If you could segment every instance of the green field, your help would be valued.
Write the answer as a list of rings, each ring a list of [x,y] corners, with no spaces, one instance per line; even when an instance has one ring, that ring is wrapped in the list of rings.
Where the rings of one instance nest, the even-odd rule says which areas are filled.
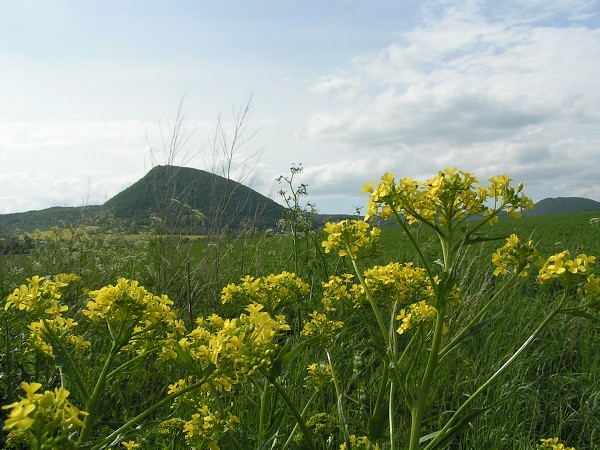
[[[333,252],[325,254],[320,243],[328,237],[319,229],[300,235],[295,246],[290,235],[255,233],[198,237],[139,235],[82,228],[75,232],[36,233],[28,253],[0,255],[0,294],[4,299],[31,275],[49,276],[69,272],[82,277],[64,289],[61,300],[78,323],[77,334],[91,346],[61,354],[61,341],[73,331],[54,336],[40,334],[55,348],[53,358],[33,350],[28,324],[37,319],[32,311],[0,310],[0,396],[4,405],[19,401],[22,381],[42,383],[40,392],[64,386],[71,391],[69,401],[82,410],[87,403],[97,406],[87,431],[53,429],[54,448],[78,448],[75,443],[84,432],[90,448],[186,448],[259,449],[339,448],[346,442],[346,448],[408,448],[412,413],[401,399],[415,387],[382,362],[387,358],[375,317],[368,304],[339,304],[335,311],[323,311],[324,283],[330,276],[353,272],[352,263]],[[580,310],[557,314],[507,370],[466,408],[452,433],[439,449],[535,449],[541,438],[557,437],[568,446],[581,450],[600,448],[600,361],[597,350],[600,339],[598,314]],[[441,344],[452,342],[462,329],[494,297],[484,319],[440,359],[422,409],[423,449],[465,401],[502,366],[539,326],[562,295],[576,306],[577,286],[536,285],[537,268],[504,291],[501,279],[493,277],[492,253],[507,241],[501,240],[472,246],[457,262],[455,283],[460,290],[460,299],[450,305]],[[267,283],[258,289],[271,316],[284,315],[290,330],[283,329],[246,363],[257,367],[226,388],[219,388],[224,379],[214,378],[207,388],[181,396],[177,403],[163,402],[176,380],[199,380],[212,366],[201,367],[186,358],[161,359],[151,347],[162,326],[157,325],[130,350],[124,349],[109,358],[112,339],[119,331],[89,319],[82,311],[89,307],[85,289],[96,290],[115,282],[120,277],[138,280],[149,292],[171,298],[187,330],[195,328],[194,319],[215,313],[226,319],[243,315],[252,291],[237,292],[235,300],[222,305],[221,290],[232,282],[238,287],[246,274]],[[572,258],[579,254],[600,255],[600,227],[589,223],[599,212],[500,219],[500,223],[482,228],[483,235],[507,236],[515,232],[524,240],[532,239],[543,257],[569,249]],[[361,270],[395,261],[419,264],[420,258],[400,226],[382,229],[380,251],[359,259]],[[414,344],[410,334],[395,334],[397,304],[380,304],[385,327],[390,327],[388,346],[399,353]],[[424,226],[415,235],[424,256],[431,263],[443,257],[433,232]],[[269,286],[267,275],[293,271],[307,286],[306,291],[283,290],[280,280]],[[426,345],[408,359],[420,382],[430,342],[424,327],[421,332]],[[313,311],[326,312],[329,322],[320,322],[318,334],[303,333]],[[111,373],[95,398],[90,388],[103,373],[103,367]],[[19,448],[18,437],[3,435],[0,446]],[[368,437],[370,444],[354,442],[350,435]],[[3,422],[8,417],[9,409],[0,410]],[[193,437],[183,435],[185,422]],[[334,321],[344,321],[343,328],[334,328]],[[79,380],[69,372],[79,367]],[[136,424],[118,431],[132,419]],[[138,416],[152,406],[147,416]]]

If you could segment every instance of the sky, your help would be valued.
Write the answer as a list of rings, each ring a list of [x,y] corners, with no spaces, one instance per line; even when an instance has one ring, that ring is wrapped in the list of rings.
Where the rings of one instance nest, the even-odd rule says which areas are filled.
[[[524,192],[535,201],[550,197],[578,196],[600,201],[600,2],[593,0],[433,0],[85,0],[3,0],[0,4],[0,215],[61,206],[99,205],[142,178],[154,165],[173,164],[225,174],[280,202],[278,176],[289,176],[293,164],[304,168],[293,180],[308,185],[308,200],[322,213],[353,213],[367,203],[361,187],[387,172],[424,181],[448,166],[475,173],[484,185],[491,176],[504,174],[525,185]]]

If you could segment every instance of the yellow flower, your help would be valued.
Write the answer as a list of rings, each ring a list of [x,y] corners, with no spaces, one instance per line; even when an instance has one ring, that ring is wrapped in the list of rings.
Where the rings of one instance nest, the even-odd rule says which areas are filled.
[[[327,318],[325,314],[321,314],[316,311],[309,313],[310,321],[306,323],[301,333],[303,336],[317,336],[320,344],[328,348],[333,342],[334,337],[337,331],[344,327],[344,322],[331,320]]]
[[[374,227],[369,231],[370,226],[365,220],[351,220],[347,219],[336,223],[327,222],[323,230],[327,233],[327,240],[323,241],[322,246],[327,254],[337,248],[339,257],[349,256],[353,259],[357,258],[359,249],[365,251],[372,251],[376,250],[379,244],[380,230]]]
[[[543,439],[540,440],[541,444],[536,444],[536,448],[540,450],[576,450],[571,447],[566,447],[564,444],[560,443],[558,437]]]
[[[46,391],[42,394],[37,392],[41,387],[41,383],[30,383],[24,382],[20,385],[25,392],[26,397],[20,397],[20,401],[2,407],[2,409],[12,409],[4,423],[4,429],[9,430],[13,429],[22,430],[27,430],[35,424],[37,429],[45,429],[52,434],[67,435],[84,425],[79,416],[87,415],[87,413],[78,409],[68,401],[69,391],[61,387],[51,391]]]
[[[128,450],[130,450],[140,448],[141,446],[140,444],[135,442],[136,441],[129,440],[131,441],[121,442],[121,444]]]

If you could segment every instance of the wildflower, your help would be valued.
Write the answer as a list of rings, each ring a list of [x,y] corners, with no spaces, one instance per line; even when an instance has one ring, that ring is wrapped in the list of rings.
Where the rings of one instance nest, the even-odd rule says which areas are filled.
[[[257,370],[270,366],[272,357],[275,353],[277,348],[276,340],[282,332],[290,329],[283,316],[278,315],[273,317],[259,304],[251,304],[246,309],[246,313],[234,319],[224,319],[214,314],[206,318],[199,318],[196,322],[197,326],[179,341],[179,345],[195,360],[203,367],[210,365],[215,367],[215,377],[213,384],[217,390],[230,390],[242,377],[254,374]]]
[[[202,448],[207,448],[206,445],[210,443],[212,448],[219,449],[217,442],[224,434],[234,430],[237,424],[239,424],[239,418],[227,411],[226,416],[222,416],[218,411],[212,411],[208,405],[202,405],[197,408],[197,412],[192,415],[190,420],[183,424],[183,430],[185,434],[186,442],[191,446],[198,446]]]
[[[511,274],[515,274],[521,277],[526,277],[531,266],[531,262],[537,254],[534,244],[531,240],[526,244],[521,242],[516,234],[511,234],[506,240],[506,244],[495,251],[492,256],[492,261],[496,268],[493,273],[496,276]]]
[[[349,440],[350,446],[347,446],[346,442],[342,443],[339,448],[341,450],[380,450],[380,445],[371,443],[369,439],[365,436],[358,437],[354,435],[350,435]]]
[[[127,450],[131,450],[136,449],[141,447],[141,445],[140,444],[135,442],[136,441],[129,440],[131,441],[121,442],[121,443]]]
[[[579,292],[584,294],[584,305],[589,308],[600,309],[600,278],[593,274],[588,276],[582,287],[579,290]]]
[[[322,388],[333,381],[332,368],[330,364],[320,363],[313,363],[307,366],[307,374],[305,378],[304,378],[307,384],[311,385],[317,389],[321,389]]]
[[[331,320],[327,318],[325,314],[321,314],[316,311],[309,313],[310,321],[306,323],[301,333],[303,336],[317,336],[319,343],[325,347],[329,347],[333,342],[334,337],[337,331],[344,327],[344,322]]]
[[[564,444],[560,443],[558,437],[543,439],[540,440],[541,444],[537,444],[536,447],[539,450],[576,450],[572,447],[566,447]]]
[[[399,220],[405,219],[408,223],[425,222],[437,227],[445,227],[452,223],[463,222],[469,217],[483,214],[483,218],[493,223],[499,212],[505,210],[510,216],[518,217],[522,210],[532,208],[533,202],[521,193],[523,187],[520,183],[516,188],[511,186],[512,180],[505,175],[490,178],[490,185],[486,187],[477,184],[478,180],[473,174],[453,168],[446,168],[425,182],[419,182],[407,177],[395,182],[393,174],[387,173],[383,175],[379,184],[375,187],[373,181],[365,186],[362,192],[370,194],[365,220],[377,216],[387,220],[395,217]],[[493,201],[494,207],[486,207],[488,201]]]
[[[301,298],[309,292],[309,286],[293,273],[285,271],[279,274],[271,274],[265,277],[255,278],[250,276],[246,276],[241,279],[239,284],[229,284],[222,289],[221,296],[222,303],[239,302],[247,305],[253,303],[257,303],[262,305],[270,312],[274,313],[290,302]]]
[[[9,295],[6,301],[5,310],[15,307],[19,310],[45,312],[52,315],[57,315],[68,310],[68,307],[59,304],[62,288],[68,286],[68,281],[79,279],[76,275],[72,275],[61,274],[54,280],[36,275],[26,279],[28,284],[22,284]]]
[[[380,229],[375,227],[371,227],[368,223],[362,220],[351,220],[347,219],[336,223],[327,222],[323,230],[327,233],[327,240],[323,241],[322,245],[327,253],[337,249],[339,257],[348,256],[355,260],[358,255],[359,249],[364,252],[377,251],[379,244]]]
[[[155,347],[158,341],[162,346],[159,358],[165,360],[176,358],[175,342],[186,333],[184,323],[178,318],[178,311],[173,307],[174,302],[165,295],[155,295],[148,291],[136,281],[123,278],[118,278],[116,285],[109,285],[97,290],[88,292],[89,301],[82,312],[84,316],[97,323],[107,323],[112,330],[120,330],[120,334],[113,337],[123,346],[121,351],[135,351],[139,354],[144,353],[147,349]]]
[[[88,415],[85,411],[81,411],[67,400],[70,393],[62,387],[58,388],[53,391],[46,390],[43,394],[38,392],[42,386],[40,383],[32,383],[22,382],[21,387],[25,393],[25,397],[21,396],[19,401],[3,406],[2,409],[10,409],[8,416],[4,423],[4,429],[8,431],[17,430],[30,433],[38,439],[51,444],[51,448],[64,448],[60,443],[64,444],[70,434],[84,426],[80,416]]]
[[[425,269],[416,267],[411,262],[403,264],[397,262],[393,262],[384,266],[375,266],[370,269],[364,271],[364,280],[369,290],[371,295],[375,300],[391,304],[396,301],[400,303],[412,303],[424,297],[428,299],[433,298],[433,290]],[[366,302],[366,294],[358,295],[356,299],[359,302]]]
[[[424,301],[419,301],[421,302],[411,304],[408,308],[401,311],[396,318],[401,324],[397,331],[398,334],[402,334],[409,330],[409,329],[421,327],[426,323],[433,320],[437,316],[437,311],[435,307],[429,305]]]
[[[595,263],[595,257],[583,254],[579,254],[576,258],[570,259],[570,252],[567,250],[549,257],[543,263],[538,275],[537,280],[541,284],[553,279],[561,279],[568,282],[586,276],[590,265]]]
[[[335,311],[336,309],[335,303],[342,302],[351,302],[353,298],[352,289],[354,278],[354,274],[344,274],[340,276],[334,275],[330,275],[328,282],[322,282],[323,294],[321,301],[326,311]]]

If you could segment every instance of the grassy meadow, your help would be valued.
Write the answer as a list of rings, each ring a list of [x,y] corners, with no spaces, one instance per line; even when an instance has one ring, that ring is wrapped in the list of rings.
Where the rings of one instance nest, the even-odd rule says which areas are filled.
[[[370,305],[340,301],[328,310],[322,301],[331,275],[353,274],[353,262],[336,251],[325,253],[321,242],[328,238],[322,230],[302,230],[297,235],[251,231],[194,238],[150,233],[132,236],[115,224],[113,228],[83,228],[34,234],[28,252],[0,255],[0,293],[3,301],[31,275],[77,274],[67,286],[39,284],[39,292],[60,292],[59,305],[69,305],[68,313],[79,325],[60,329],[57,312],[36,329],[29,325],[44,315],[24,306],[0,310],[0,398],[4,406],[21,401],[38,402],[39,421],[48,420],[43,430],[34,424],[26,429],[37,437],[27,445],[22,434],[5,431],[0,440],[4,448],[283,449],[414,448],[414,411],[419,411],[419,448],[478,449],[535,449],[542,439],[558,437],[565,445],[579,450],[600,448],[600,324],[597,313],[564,307],[542,330],[536,331],[560,297],[576,306],[577,287],[535,283],[537,268],[504,289],[502,279],[493,275],[492,253],[507,242],[503,239],[471,246],[456,260],[452,279],[460,297],[449,304],[440,343],[442,350],[420,407],[410,409],[423,377],[428,377],[428,359],[433,333],[424,326],[399,334],[401,303],[379,302],[384,334]],[[581,253],[600,256],[600,227],[589,224],[600,212],[503,219],[479,231],[503,237],[515,232],[524,240],[533,240],[543,258],[568,249],[572,257]],[[401,227],[383,227],[378,247],[356,261],[360,271],[394,262],[419,264],[424,256],[434,269],[444,255],[431,228],[411,225],[421,257]],[[173,304],[158,303],[152,307],[179,314],[164,323],[145,318],[129,330],[128,323],[139,311],[129,308],[117,318],[100,311],[105,286],[115,285],[120,277],[137,281],[157,297],[165,293]],[[210,341],[193,341],[201,335],[222,336],[228,329],[239,343],[235,359],[227,354],[204,361],[199,355]],[[477,389],[488,381],[535,331],[529,346],[463,409],[444,438],[432,446],[437,434]],[[51,421],[33,388],[25,395],[21,382],[40,383],[39,392],[53,391]],[[61,409],[57,390],[62,386],[70,391],[69,402],[87,415]],[[246,340],[257,328],[254,318],[269,327],[269,335]],[[261,294],[265,308],[250,313],[253,296]],[[486,314],[470,329],[463,328],[485,308]],[[231,285],[231,299],[222,303],[222,289]],[[286,272],[294,273],[297,278],[268,278]],[[360,284],[354,274],[345,290]],[[3,423],[10,415],[10,408],[0,410]],[[163,332],[166,323],[180,330]],[[40,350],[52,346],[52,355]],[[246,275],[249,288],[242,290]]]

